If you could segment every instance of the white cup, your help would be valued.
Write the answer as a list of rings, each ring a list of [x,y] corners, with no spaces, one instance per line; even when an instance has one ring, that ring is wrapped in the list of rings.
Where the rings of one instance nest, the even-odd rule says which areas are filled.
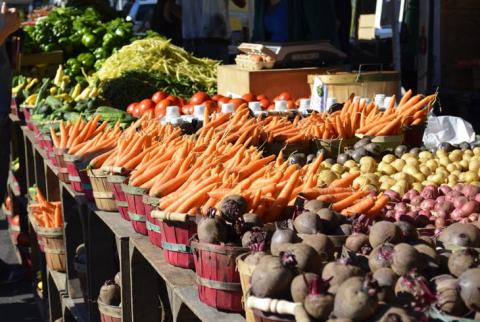
[[[276,100],[275,103],[274,110],[277,112],[284,112],[288,110],[287,100]]]
[[[385,96],[384,103],[384,107],[387,108],[388,108],[389,104],[390,105],[393,98],[392,96],[387,96],[386,98]],[[394,105],[395,107],[395,104]]]
[[[376,94],[374,99],[375,103],[379,108],[383,108],[386,107],[385,101],[386,97],[385,94]]]
[[[166,111],[166,119],[171,119],[180,117],[179,107],[177,106],[167,106]]]
[[[309,109],[310,105],[310,99],[308,98],[302,98],[302,100],[301,98],[299,102],[300,104],[299,109],[303,111],[307,111],[305,110]]]
[[[204,114],[206,107],[205,105],[195,105],[194,107],[194,111],[193,116],[198,119],[202,121],[204,120]]]
[[[234,111],[234,105],[231,103],[223,103],[221,106],[221,113],[233,113]]]
[[[262,106],[261,108],[260,102],[256,101],[253,101],[248,103],[248,106],[252,112],[261,112],[262,110]]]

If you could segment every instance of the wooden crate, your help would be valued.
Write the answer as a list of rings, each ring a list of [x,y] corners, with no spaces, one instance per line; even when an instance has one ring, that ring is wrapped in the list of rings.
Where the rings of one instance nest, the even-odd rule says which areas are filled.
[[[282,92],[287,91],[296,99],[310,96],[310,89],[307,80],[308,75],[313,74],[322,74],[327,72],[332,67],[312,68],[273,69],[267,70],[250,71],[240,69],[235,65],[223,65],[218,67],[217,79],[218,93],[224,95],[241,95],[250,92],[256,95],[264,94],[271,99]]]
[[[24,54],[20,54],[19,62],[21,66],[49,65],[58,65],[63,63],[63,51],[59,50],[55,51],[43,53]]]

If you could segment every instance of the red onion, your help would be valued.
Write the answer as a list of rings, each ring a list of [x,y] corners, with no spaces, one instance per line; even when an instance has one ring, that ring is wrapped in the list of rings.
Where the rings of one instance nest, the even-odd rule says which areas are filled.
[[[449,186],[445,184],[442,184],[438,189],[441,194],[445,195],[453,190],[452,189],[450,186]]]
[[[466,215],[469,215],[476,212],[480,211],[480,208],[479,203],[473,200],[472,200],[463,204],[460,208],[462,212]]]
[[[396,204],[394,208],[397,212],[397,210],[402,210],[407,211],[408,209],[407,204],[403,202],[400,202]]]
[[[463,195],[459,192],[454,190],[446,194],[445,199],[448,201],[452,202],[458,197],[462,196]]]
[[[425,216],[429,218],[432,216],[431,212],[428,210],[422,210],[424,209],[420,210],[418,213],[418,216]]]
[[[435,221],[435,227],[439,229],[445,227],[445,222],[446,224],[445,218],[436,218]]]
[[[420,195],[425,199],[436,199],[438,197],[438,193],[436,189],[429,189],[425,188],[421,193]]]
[[[454,209],[450,214],[451,219],[455,221],[457,221],[461,220],[464,216],[463,212],[459,209]]]
[[[473,222],[478,221],[480,214],[478,213],[473,213],[469,215],[468,218],[470,222]]]
[[[438,203],[442,203],[446,201],[446,197],[442,195],[438,197],[437,196],[436,201]]]
[[[433,214],[435,217],[440,218],[446,218],[448,214],[445,210],[441,209],[439,210],[435,210]]]
[[[395,191],[391,190],[387,190],[383,192],[385,193],[384,194],[389,197],[392,202],[400,201],[400,195]]]
[[[423,198],[420,196],[416,196],[414,197],[410,200],[410,204],[414,206],[420,206],[421,202],[422,204]]]
[[[433,199],[424,199],[420,205],[420,208],[424,210],[433,210],[435,206],[435,200]]]
[[[425,191],[425,189],[428,190],[437,190],[437,186],[436,186],[432,184],[428,184],[430,185],[426,185],[424,188]]]
[[[463,184],[459,184],[461,183],[457,184],[453,187],[454,192],[455,191],[461,192],[463,188]]]
[[[453,200],[453,204],[455,208],[461,208],[464,204],[468,202],[468,200],[467,198],[463,196],[459,196]]]
[[[396,210],[394,214],[394,216],[396,221],[400,221],[402,217],[405,217],[407,213],[407,211],[405,210]]]
[[[385,214],[385,217],[388,218],[394,218],[395,216],[395,212],[392,208],[391,210],[387,210]]]
[[[480,202],[480,192],[479,194],[475,195],[474,199],[475,201]]]
[[[469,222],[468,216],[467,218],[463,218],[460,220],[458,221],[461,223],[466,224],[470,223]]]
[[[446,212],[446,213],[450,213],[454,208],[454,207],[453,203],[447,201],[441,202],[438,201],[438,199],[437,197],[436,203],[434,209],[436,211],[442,210]]]
[[[472,198],[474,198],[480,191],[479,187],[472,185],[464,185],[462,191],[461,191],[463,195],[471,199]]]

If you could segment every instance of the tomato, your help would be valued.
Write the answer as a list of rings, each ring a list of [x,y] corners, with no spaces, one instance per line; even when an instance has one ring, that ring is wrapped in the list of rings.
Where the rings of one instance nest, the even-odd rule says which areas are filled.
[[[153,119],[154,117],[154,109],[149,109],[145,111],[142,115],[143,116],[148,116],[148,119]]]
[[[137,117],[141,116],[139,106],[137,105],[134,109],[132,115],[133,116],[139,118]]]
[[[12,225],[19,226],[20,224],[20,216],[18,215],[14,215],[12,218],[11,223]]]
[[[176,96],[170,95],[165,99],[169,99],[172,103],[169,105],[176,106],[180,106],[181,102],[180,98]]]
[[[247,93],[243,95],[242,98],[244,100],[248,102],[254,101],[257,98],[251,93]]]
[[[28,234],[21,232],[17,237],[17,245],[21,246],[25,246],[26,247],[30,246],[30,240]]]
[[[166,92],[160,91],[158,91],[154,93],[152,97],[152,101],[156,104],[157,104],[164,99],[168,97],[168,94]]]
[[[196,92],[190,99],[190,104],[195,105],[199,105],[208,100],[210,100],[210,98],[207,93],[201,92]]]
[[[260,100],[267,99],[268,101],[268,97],[266,95],[260,94],[262,95],[259,95],[256,97],[257,101],[262,101]]]
[[[217,104],[216,102],[212,100],[210,100],[203,102],[203,103],[209,112],[209,114],[210,114],[214,113],[217,109]]]
[[[220,104],[221,103],[229,103],[231,99],[232,98],[226,97],[222,97],[216,102]]]
[[[189,115],[193,114],[194,109],[193,105],[189,104],[184,105],[181,109],[182,113],[182,114],[187,115]]]
[[[235,110],[241,105],[247,103],[245,100],[238,98],[233,98],[235,99],[231,99],[230,102],[231,103],[234,105],[234,110]]]
[[[292,96],[287,92],[283,92],[279,94],[276,99],[281,100],[292,100]]]
[[[155,108],[155,106],[154,102],[150,99],[145,99],[141,101],[138,106],[140,115],[142,115],[147,111]]]
[[[220,94],[217,94],[211,97],[213,98],[210,98],[214,101],[219,101],[223,96],[224,98],[224,96]]]
[[[267,110],[272,111],[275,109],[275,105],[274,104],[270,104],[267,108]]]
[[[179,107],[181,107],[187,104],[188,104],[188,102],[185,98],[181,98],[180,100]]]
[[[132,115],[133,115],[134,109],[137,107],[138,103],[132,103],[127,107],[127,111],[126,109],[127,113],[128,113]]]
[[[172,105],[172,101],[170,99],[166,98],[157,104],[155,107],[154,113],[156,118],[161,118],[165,116],[166,114],[166,109],[167,107]]]
[[[269,100],[267,99],[261,99],[259,102],[262,107],[264,110],[267,109],[270,104]]]
[[[295,102],[292,100],[288,100],[287,103],[287,108],[290,109],[295,109],[296,107]]]

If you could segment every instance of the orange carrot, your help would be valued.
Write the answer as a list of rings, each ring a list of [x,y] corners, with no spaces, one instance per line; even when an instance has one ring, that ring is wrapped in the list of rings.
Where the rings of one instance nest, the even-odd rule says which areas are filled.
[[[366,213],[366,215],[370,217],[377,216],[381,211],[388,203],[390,201],[389,197],[385,195],[380,195],[382,196],[378,196],[375,202],[375,205],[369,209]]]
[[[318,200],[325,202],[331,203],[335,203],[340,201],[352,195],[354,193],[350,192],[342,192],[340,193],[324,195],[321,195],[316,198]]]
[[[342,214],[349,216],[357,214],[363,214],[369,211],[375,204],[374,198],[369,196],[361,200],[357,203],[341,211]]]
[[[357,191],[359,192],[356,192],[350,196],[342,200],[337,202],[332,205],[332,209],[335,211],[340,211],[352,205],[355,201],[360,199],[361,198],[362,198],[368,194],[368,192],[361,191]]]
[[[355,179],[360,176],[360,172],[354,172],[356,173],[349,174],[342,178],[337,179],[332,182],[329,186],[329,188],[346,188],[350,187]]]

